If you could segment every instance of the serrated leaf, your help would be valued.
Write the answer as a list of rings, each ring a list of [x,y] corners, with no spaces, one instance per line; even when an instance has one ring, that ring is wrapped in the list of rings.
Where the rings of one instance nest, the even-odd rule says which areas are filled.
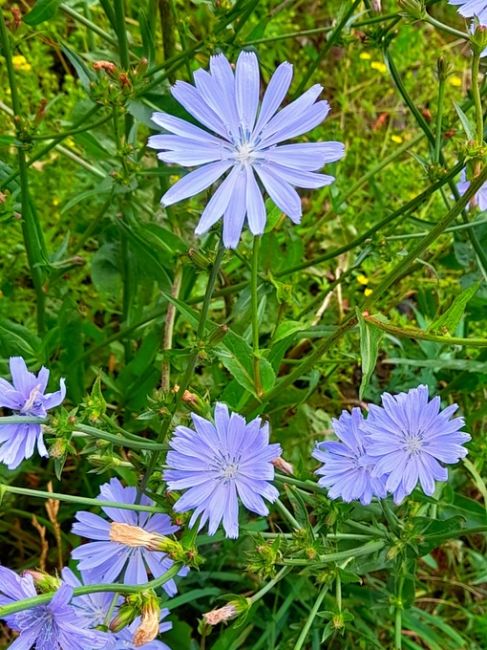
[[[31,11],[23,18],[23,22],[31,26],[37,25],[53,17],[56,13],[62,1],[63,0],[37,0],[37,1]]]
[[[480,282],[476,282],[465,289],[455,298],[450,306],[447,310],[431,323],[428,330],[433,332],[438,331],[442,332],[446,331],[450,334],[454,333],[463,316],[468,303],[478,290],[480,286]]]
[[[383,331],[369,323],[364,319],[361,313],[357,310],[357,315],[360,334],[360,346],[362,370],[362,378],[359,393],[359,399],[362,399],[376,365],[379,350],[379,346],[384,334]]]

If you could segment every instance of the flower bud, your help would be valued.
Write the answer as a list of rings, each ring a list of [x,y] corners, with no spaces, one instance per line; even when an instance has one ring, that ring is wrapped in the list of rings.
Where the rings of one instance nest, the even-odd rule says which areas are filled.
[[[442,56],[440,56],[437,61],[437,75],[439,81],[445,81],[451,72],[452,68],[449,62]]]
[[[220,608],[215,609],[202,615],[205,622],[209,625],[213,626],[217,625],[221,623],[226,623],[236,617],[238,614],[236,603],[230,602],[224,606]]]
[[[223,324],[216,328],[208,338],[208,347],[212,347],[216,345],[221,342],[226,335],[228,333],[229,329],[227,325]]]
[[[399,0],[399,4],[401,9],[401,14],[414,20],[423,20],[426,16],[426,11],[425,6],[423,0]]]
[[[113,75],[114,74],[116,70],[116,66],[114,62],[104,60],[94,61],[93,66],[94,70],[99,71],[103,70],[104,71],[111,75]]]
[[[213,256],[210,254],[204,254],[199,250],[194,248],[190,248],[187,252],[188,257],[195,266],[203,270],[207,269],[211,265],[213,264],[214,260]]]
[[[129,625],[138,617],[140,613],[138,605],[127,600],[120,607],[116,615],[111,622],[109,626],[110,631],[115,633],[120,631]]]
[[[50,575],[43,571],[31,570],[27,570],[23,575],[29,575],[33,578],[35,586],[40,593],[55,591],[61,586],[61,580],[58,578]]]
[[[283,458],[279,456],[279,457],[271,461],[275,468],[280,471],[286,474],[290,475],[294,475],[294,468],[292,464],[287,461]]]
[[[487,46],[487,26],[481,25],[476,25],[472,35],[470,39],[471,46],[474,53],[481,55]]]

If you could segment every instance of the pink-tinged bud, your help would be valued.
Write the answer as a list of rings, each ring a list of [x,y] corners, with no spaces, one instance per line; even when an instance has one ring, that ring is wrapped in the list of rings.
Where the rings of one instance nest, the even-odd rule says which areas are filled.
[[[371,6],[374,11],[379,12],[381,11],[381,0],[372,0]]]
[[[135,632],[132,640],[135,647],[140,647],[154,640],[159,632],[160,623],[160,607],[155,597],[151,597],[142,607],[141,620],[140,624]]]
[[[113,62],[104,60],[98,60],[100,61],[95,61],[93,64],[93,68],[97,71],[103,70],[109,74],[114,74],[116,70],[116,66]]]
[[[32,570],[28,570],[24,572],[24,575],[30,575],[33,579],[35,585],[39,592],[45,592],[56,591],[61,585],[61,580],[42,571]]]
[[[225,623],[231,620],[237,616],[238,612],[236,607],[232,603],[228,603],[228,604],[222,607],[203,614],[203,618],[205,622],[209,625],[213,626],[217,625],[221,623]]]
[[[280,471],[286,474],[290,475],[294,475],[294,469],[293,465],[281,457],[279,457],[271,461],[275,468]]]
[[[170,540],[164,536],[146,531],[140,527],[118,522],[112,522],[110,526],[110,541],[117,542],[132,547],[142,547],[152,551],[160,551],[165,542]]]

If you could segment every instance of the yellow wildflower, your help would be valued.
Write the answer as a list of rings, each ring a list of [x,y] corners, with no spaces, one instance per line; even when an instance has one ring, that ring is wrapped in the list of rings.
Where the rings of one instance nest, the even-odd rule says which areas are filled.
[[[400,144],[403,142],[403,138],[401,136],[394,134],[391,136],[391,140],[395,143]]]
[[[384,74],[387,70],[387,66],[382,62],[378,61],[373,61],[370,65],[372,69],[376,70]]]
[[[367,52],[362,52],[361,54],[360,52],[359,58],[363,60],[369,60],[371,59],[371,55]]]
[[[366,288],[364,291],[364,295],[365,297],[369,297],[373,292],[373,290],[369,288]]]
[[[455,87],[461,87],[462,85],[462,78],[457,75],[452,75],[447,78],[448,83],[452,86]]]
[[[31,70],[32,66],[31,65],[23,55],[14,55],[12,58],[12,63],[14,68],[19,71],[23,71],[27,72]]]
[[[359,274],[358,276],[357,274],[357,282],[362,285],[367,285],[369,281],[368,277],[367,276],[363,274]]]

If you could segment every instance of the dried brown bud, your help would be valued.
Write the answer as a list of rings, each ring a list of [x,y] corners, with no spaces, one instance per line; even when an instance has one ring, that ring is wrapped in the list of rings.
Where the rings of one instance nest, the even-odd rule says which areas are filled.
[[[276,469],[286,474],[290,475],[294,475],[294,469],[293,465],[281,457],[278,457],[272,461],[272,463]]]
[[[7,196],[7,195],[1,192],[0,193],[0,204],[1,204],[5,203]]]
[[[97,71],[103,70],[109,74],[114,74],[116,70],[116,65],[112,62],[104,60],[98,60],[100,61],[95,61],[93,64],[93,68]]]
[[[217,625],[221,623],[225,623],[236,617],[238,612],[236,608],[233,604],[229,603],[228,604],[220,608],[211,611],[204,614],[203,617],[204,621],[209,625],[213,626]]]
[[[111,522],[109,535],[111,541],[123,544],[132,547],[143,547],[152,551],[162,550],[165,541],[169,541],[168,538],[158,534],[149,532],[140,527],[118,522]]]
[[[135,647],[140,647],[154,640],[159,632],[160,608],[155,598],[151,598],[148,602],[143,605],[142,609],[140,625],[135,632],[132,640]]]
[[[127,73],[123,72],[119,74],[119,81],[122,87],[129,87],[132,85]]]

